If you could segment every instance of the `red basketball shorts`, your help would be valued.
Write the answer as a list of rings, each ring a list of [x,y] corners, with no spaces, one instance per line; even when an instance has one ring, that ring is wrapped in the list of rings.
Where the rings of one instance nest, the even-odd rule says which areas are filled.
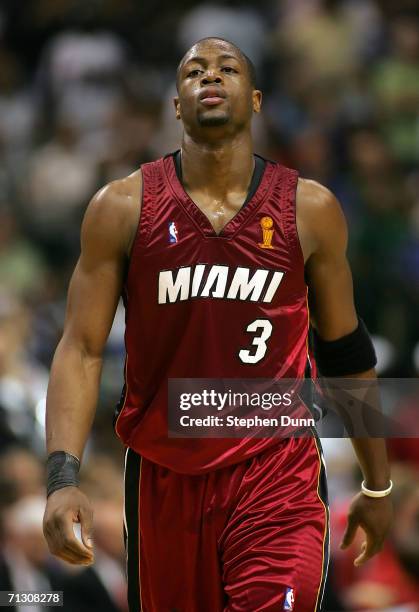
[[[198,476],[180,474],[150,462],[128,448],[126,459],[125,482],[125,538],[127,556],[129,612],[277,612],[281,611],[314,612],[320,610],[328,562],[329,527],[325,475],[319,442],[314,437],[284,439],[272,448],[244,462]]]

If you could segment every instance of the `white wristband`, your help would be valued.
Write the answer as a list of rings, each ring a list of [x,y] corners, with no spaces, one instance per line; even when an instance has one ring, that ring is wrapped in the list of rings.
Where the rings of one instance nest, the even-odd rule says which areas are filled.
[[[371,490],[365,487],[365,481],[362,482],[361,486],[361,490],[363,494],[369,497],[374,498],[379,498],[387,496],[391,493],[393,487],[393,483],[390,479],[390,484],[388,488],[383,490]]]

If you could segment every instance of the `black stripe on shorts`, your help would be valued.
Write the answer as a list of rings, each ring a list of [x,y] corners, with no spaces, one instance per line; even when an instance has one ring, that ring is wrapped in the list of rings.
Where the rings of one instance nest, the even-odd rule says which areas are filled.
[[[131,449],[127,449],[125,473],[125,509],[126,529],[124,525],[124,537],[127,559],[128,604],[130,612],[140,612],[142,608],[140,595],[139,570],[139,486],[141,467],[141,457]]]
[[[321,612],[323,609],[323,601],[328,571],[330,552],[330,519],[328,495],[327,478],[322,448],[320,439],[315,428],[312,428],[319,454],[320,464],[320,473],[318,490],[318,494],[325,507],[326,517],[326,529],[325,538],[323,544],[323,558],[322,577],[317,604],[315,612]]]

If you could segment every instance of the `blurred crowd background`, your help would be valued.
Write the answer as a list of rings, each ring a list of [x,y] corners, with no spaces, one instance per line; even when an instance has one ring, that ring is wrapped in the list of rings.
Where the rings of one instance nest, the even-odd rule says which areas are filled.
[[[173,105],[175,67],[186,49],[198,39],[213,34],[233,41],[253,59],[264,96],[264,112],[255,122],[256,152],[289,165],[332,189],[342,202],[350,227],[350,256],[358,309],[374,336],[382,377],[417,377],[419,366],[419,11],[417,0],[280,0],[211,2],[156,0],[0,0],[0,589],[64,589],[67,611],[126,611],[122,530],[122,448],[112,431],[113,408],[122,386],[124,312],[119,308],[107,347],[98,412],[82,471],[83,487],[94,503],[96,562],[92,569],[75,569],[49,556],[42,537],[41,522],[44,505],[44,416],[48,369],[63,326],[67,285],[79,252],[79,227],[87,203],[99,186],[134,171],[140,164],[179,148],[181,126],[174,120]],[[351,447],[343,441],[325,440],[332,510],[332,559],[325,611],[366,610],[419,611],[419,448],[416,440],[391,441],[397,522],[382,554],[360,570],[353,569],[354,548],[344,553],[338,549],[349,501],[360,485]]]

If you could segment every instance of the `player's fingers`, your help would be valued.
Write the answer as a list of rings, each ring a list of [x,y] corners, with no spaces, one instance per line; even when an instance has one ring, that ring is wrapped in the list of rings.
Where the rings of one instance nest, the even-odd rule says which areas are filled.
[[[358,524],[356,520],[350,516],[348,518],[348,523],[344,534],[341,543],[340,548],[343,549],[347,548],[352,542],[355,536],[358,526]]]
[[[80,508],[79,515],[80,515],[81,533],[81,537],[84,544],[87,548],[92,549],[93,545],[92,533],[93,531],[93,514],[90,508]]]
[[[61,557],[65,556],[67,561],[77,563],[87,563],[92,562],[93,558],[92,552],[76,539],[72,528],[73,522],[70,513],[63,514],[57,511],[48,524],[46,530],[48,534],[47,538],[50,550],[55,555]]]
[[[382,547],[381,543],[370,536],[372,535],[367,534],[367,540],[362,543],[361,549],[361,553],[354,561],[354,565],[358,567],[363,564],[380,551]]]
[[[93,561],[93,555],[90,551],[86,551],[85,547],[79,543],[76,539],[72,540],[71,537],[65,537],[63,546],[61,550],[68,558],[70,562],[74,562],[76,564],[90,565]]]
[[[60,551],[54,554],[56,555],[54,556],[58,557],[62,560],[72,565],[90,565],[90,562],[81,562],[77,560],[74,559],[74,556],[69,554],[65,551]]]
[[[63,550],[73,557],[75,561],[82,562],[93,562],[93,557],[92,550],[86,547],[83,542],[78,539],[74,533],[73,528],[73,521],[69,525],[67,522],[63,530]]]
[[[79,553],[75,553],[71,548],[67,547],[66,543],[59,538],[60,537],[55,537],[53,540],[47,539],[50,552],[61,559],[71,564],[76,565],[84,564],[87,565],[91,564],[92,561],[89,557],[80,555]]]
[[[61,529],[61,518],[58,512],[45,516],[43,527],[44,535],[51,553],[61,558],[63,551],[63,547]]]

